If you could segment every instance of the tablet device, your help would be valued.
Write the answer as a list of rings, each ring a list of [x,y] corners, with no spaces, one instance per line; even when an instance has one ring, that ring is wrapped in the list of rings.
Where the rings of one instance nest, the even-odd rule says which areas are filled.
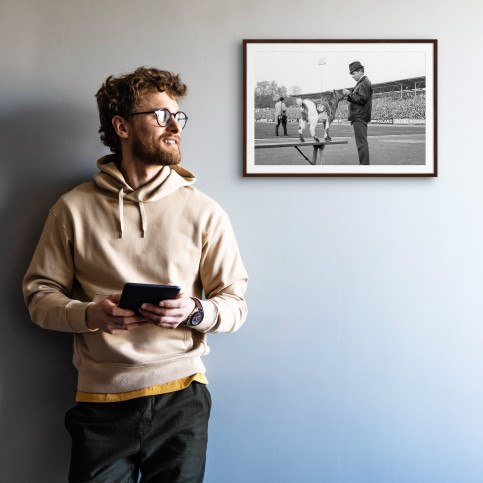
[[[156,305],[162,300],[171,299],[175,299],[178,295],[181,289],[179,286],[154,285],[152,284],[126,283],[123,289],[120,301],[118,305],[120,308],[132,310],[136,312],[143,303],[148,303]]]

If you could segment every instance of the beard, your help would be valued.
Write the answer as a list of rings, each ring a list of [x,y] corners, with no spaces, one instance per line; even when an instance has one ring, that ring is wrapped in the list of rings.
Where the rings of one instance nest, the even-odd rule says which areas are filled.
[[[181,160],[181,154],[179,148],[179,141],[177,150],[164,150],[162,145],[164,140],[172,136],[168,134],[161,136],[158,143],[150,142],[147,143],[142,141],[135,130],[133,134],[132,151],[133,155],[144,164],[149,165],[173,166],[179,164]]]

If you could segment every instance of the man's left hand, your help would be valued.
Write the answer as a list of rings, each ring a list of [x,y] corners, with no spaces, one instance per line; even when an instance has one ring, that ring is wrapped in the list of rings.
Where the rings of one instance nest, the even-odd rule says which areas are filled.
[[[160,302],[159,305],[147,304],[143,304],[139,310],[139,311],[145,318],[156,326],[171,329],[175,329],[188,318],[195,308],[195,302],[190,298],[181,292],[176,299],[168,299]]]

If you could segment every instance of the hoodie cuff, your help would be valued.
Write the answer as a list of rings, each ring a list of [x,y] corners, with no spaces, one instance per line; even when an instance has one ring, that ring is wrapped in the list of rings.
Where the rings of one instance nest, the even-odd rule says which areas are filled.
[[[99,329],[92,330],[87,327],[86,322],[86,312],[87,306],[93,302],[82,302],[73,300],[67,304],[66,309],[66,316],[67,322],[71,328],[74,333],[94,332]]]
[[[201,332],[207,332],[216,324],[218,317],[218,310],[216,306],[212,301],[208,300],[200,300],[201,306],[202,304],[204,314],[202,322],[198,325],[192,328]]]

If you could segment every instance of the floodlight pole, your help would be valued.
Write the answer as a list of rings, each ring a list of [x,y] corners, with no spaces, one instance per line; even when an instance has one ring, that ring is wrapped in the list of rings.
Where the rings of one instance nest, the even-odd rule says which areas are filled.
[[[323,68],[326,63],[326,59],[325,57],[321,57],[320,59],[319,57],[319,64],[321,67],[321,100],[323,96]]]

